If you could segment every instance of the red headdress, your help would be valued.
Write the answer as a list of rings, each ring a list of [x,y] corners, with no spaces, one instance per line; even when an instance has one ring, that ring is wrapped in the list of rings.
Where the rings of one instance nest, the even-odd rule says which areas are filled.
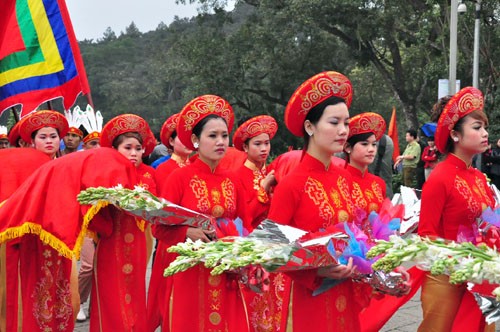
[[[220,116],[226,121],[228,128],[228,132],[231,132],[234,122],[234,114],[231,106],[227,101],[220,97],[215,95],[202,95],[192,100],[186,105],[184,107],[180,113],[177,128],[177,135],[184,146],[191,150],[195,150],[191,138],[193,128],[203,119],[207,116],[213,114]]]
[[[87,144],[88,142],[93,140],[100,139],[100,135],[102,130],[103,124],[103,117],[100,111],[95,112],[91,105],[87,105],[86,110],[82,111],[78,106],[74,108],[74,113],[77,111],[81,121],[81,125],[85,128],[86,134],[82,141]]]
[[[69,129],[68,123],[66,119],[62,114],[55,111],[47,110],[43,110],[41,111],[37,111],[33,113],[22,119],[19,123],[19,132],[21,137],[25,142],[30,143],[32,142],[31,136],[33,132],[45,127],[51,127],[57,129],[60,138],[64,137],[67,133]]]
[[[79,113],[78,114],[79,106],[77,106],[73,111],[69,110],[64,110],[64,114],[68,122],[69,128],[68,133],[72,133],[77,135],[81,138],[83,138],[83,132],[79,128],[81,124],[81,117]]]
[[[477,110],[483,111],[484,101],[481,91],[473,87],[467,87],[462,89],[451,98],[445,106],[439,118],[436,129],[435,136],[435,144],[439,151],[443,153],[445,152],[446,146],[451,132],[458,121],[463,117]]]
[[[249,139],[259,135],[266,132],[271,140],[274,137],[277,131],[278,127],[276,120],[273,117],[265,115],[261,115],[252,118],[244,122],[236,131],[233,137],[233,143],[235,148],[239,150],[243,151],[243,145],[245,141]]]
[[[160,134],[160,138],[162,143],[167,147],[170,149],[173,149],[172,145],[170,144],[169,140],[176,128],[179,121],[179,113],[176,113],[171,116],[166,120],[162,126]]]
[[[382,116],[376,113],[370,112],[365,112],[367,113],[362,113],[350,118],[349,127],[349,133],[348,138],[357,135],[367,133],[373,133],[377,141],[382,137],[386,130],[386,123]]]
[[[333,71],[327,71],[318,74],[310,78],[300,85],[293,94],[290,99],[285,110],[285,123],[290,132],[296,136],[300,137],[304,136],[303,129],[304,122],[309,111],[315,106],[331,97],[338,97],[344,99],[348,109],[352,103],[353,91],[351,83],[347,77],[340,73]]]
[[[112,147],[113,142],[119,135],[130,132],[135,132],[139,134],[143,140],[142,144],[145,150],[144,155],[145,156],[149,155],[153,150],[156,144],[154,134],[152,133],[148,124],[144,119],[137,115],[131,114],[124,114],[117,116],[104,125],[101,133],[100,144],[103,147]]]

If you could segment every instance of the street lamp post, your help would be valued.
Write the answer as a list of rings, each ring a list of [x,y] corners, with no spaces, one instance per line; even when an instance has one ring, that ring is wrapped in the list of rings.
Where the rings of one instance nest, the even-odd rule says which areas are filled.
[[[458,11],[457,13],[458,5],[458,0],[451,0],[450,17],[450,44],[449,67],[449,71],[448,94],[453,96],[456,92],[456,84],[457,50],[457,31]]]
[[[474,39],[474,43],[473,66],[473,87],[479,88],[479,54],[480,32],[480,16],[481,4],[481,0],[475,0],[475,22]]]

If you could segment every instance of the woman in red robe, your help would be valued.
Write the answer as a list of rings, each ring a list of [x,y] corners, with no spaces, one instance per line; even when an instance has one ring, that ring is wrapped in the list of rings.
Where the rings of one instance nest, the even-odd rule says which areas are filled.
[[[247,207],[252,219],[252,228],[258,226],[267,216],[270,204],[270,188],[275,184],[274,171],[268,173],[266,169],[266,162],[271,149],[271,141],[277,131],[278,127],[274,118],[266,115],[261,115],[250,119],[241,124],[236,131],[233,137],[234,148],[243,151],[247,154],[247,158],[244,164],[236,171],[240,180],[245,193]]]
[[[246,161],[237,171],[238,177],[245,192],[246,206],[252,219],[252,228],[257,227],[267,216],[271,202],[270,188],[275,185],[274,170],[267,173],[266,162],[271,149],[271,141],[278,129],[275,119],[266,115],[260,115],[243,122],[238,128],[233,136],[233,143],[235,148],[246,153],[247,157]],[[285,276],[279,273],[269,275],[269,289],[257,293],[249,289],[245,289],[244,293],[247,306],[249,323],[251,331],[279,331],[281,324],[281,316],[285,310],[283,304],[289,290],[284,280]]]
[[[1,244],[0,251],[0,292],[1,296],[0,311],[1,315],[0,324],[0,331],[18,331],[18,312],[19,304],[18,300],[19,288],[18,276],[19,260],[19,250],[17,245],[18,241],[14,240],[9,242]],[[38,168],[44,163],[50,161],[50,157],[39,151],[32,149],[5,149],[0,152],[0,160],[2,160],[2,172],[0,172],[0,205],[11,196],[20,185]]]
[[[204,95],[191,100],[181,111],[177,128],[177,134],[182,143],[188,148],[198,151],[198,158],[188,166],[175,170],[159,189],[163,197],[175,204],[218,218],[235,219],[239,217],[246,221],[244,195],[232,173],[219,168],[219,162],[224,156],[229,144],[229,136],[234,120],[232,109],[228,102],[218,96]],[[172,290],[169,303],[170,323],[170,331],[248,331],[248,324],[239,283],[235,274],[225,273],[218,276],[210,276],[210,270],[202,266],[197,266],[184,272],[175,274],[172,279]],[[192,240],[210,241],[216,235],[212,232],[198,228],[183,226],[164,226],[156,228],[154,234],[159,240],[171,243],[184,242],[188,237]]]
[[[476,220],[487,207],[494,208],[495,203],[484,174],[472,167],[473,155],[483,153],[488,147],[487,117],[483,111],[484,103],[482,93],[476,88],[466,87],[452,97],[448,96],[440,99],[433,109],[433,120],[438,122],[434,142],[440,152],[446,155],[445,159],[436,166],[423,187],[418,233],[422,236],[437,237],[456,241],[459,234],[472,234],[477,226]],[[478,306],[466,285],[451,285],[448,281],[449,277],[444,275],[433,276],[428,273],[424,282],[421,295],[423,319],[418,331],[457,331],[461,328],[467,331],[485,331],[485,322]]]
[[[175,254],[166,252],[169,247],[178,243],[167,242],[165,239],[157,242],[156,254],[154,259],[148,292],[147,305],[148,331],[154,332],[161,324],[161,331],[169,331],[170,326],[169,321],[168,304],[171,292],[172,278],[163,276],[164,271],[175,258]],[[161,129],[160,135],[162,143],[172,152],[170,159],[163,163],[156,169],[155,176],[159,196],[163,198],[164,194],[161,190],[166,188],[165,183],[169,175],[175,170],[190,164],[189,157],[192,151],[184,146],[177,135],[176,129],[179,119],[179,112],[167,118]],[[153,229],[159,226],[153,225]]]
[[[300,164],[283,179],[279,182],[275,190],[268,218],[279,223],[293,226],[309,232],[317,232],[332,225],[352,220],[354,208],[351,199],[351,176],[343,169],[331,164],[331,155],[342,151],[349,132],[349,107],[352,100],[352,87],[348,78],[337,72],[329,71],[315,75],[302,84],[294,93],[289,101],[285,111],[285,124],[294,135],[304,137],[304,153]],[[347,265],[340,265],[286,274],[291,277],[291,290],[288,314],[283,317],[283,323],[287,331],[359,331],[359,322],[358,317],[361,307],[356,298],[363,295],[349,278],[353,272],[352,259]],[[319,295],[313,296],[313,291],[320,287],[328,279],[339,279],[340,283]]]
[[[96,232],[98,237],[94,263],[94,280],[92,286],[90,324],[90,331],[146,331],[146,287],[145,282],[148,257],[147,238],[145,234],[145,221],[126,214],[114,208],[109,208],[94,218],[89,228]],[[155,193],[156,187],[154,180],[154,169],[142,163],[142,157],[149,154],[155,146],[155,139],[146,121],[137,115],[129,114],[123,114],[112,119],[104,126],[101,134],[100,143],[102,147],[112,147],[118,151],[137,168],[137,185]]]
[[[386,126],[385,120],[379,114],[368,112],[354,116],[350,119],[349,126],[349,135],[344,150],[347,155],[348,164],[346,166],[347,171],[351,174],[353,190],[352,195],[352,200],[355,207],[363,209],[367,215],[373,211],[378,212],[382,204],[386,197],[386,185],[383,179],[368,172],[368,167],[374,160],[377,150],[377,142],[385,132]]]
[[[74,325],[74,316],[77,312],[79,302],[78,297],[76,273],[76,262],[68,260],[58,254],[58,252],[49,245],[38,241],[26,241],[17,248],[9,247],[13,243],[7,244],[8,261],[16,255],[11,250],[19,250],[19,268],[21,281],[22,307],[22,317],[19,321],[23,330],[42,330],[47,328],[72,329]],[[56,158],[59,151],[60,139],[65,136],[69,129],[68,123],[65,117],[56,111],[43,110],[32,113],[19,122],[19,133],[23,141],[52,159]],[[52,307],[53,313],[49,313],[50,309],[48,304],[56,295],[60,302],[54,302]],[[22,280],[35,280],[38,282],[23,282]],[[25,299],[30,296],[33,301]],[[41,255],[33,255],[34,251]]]

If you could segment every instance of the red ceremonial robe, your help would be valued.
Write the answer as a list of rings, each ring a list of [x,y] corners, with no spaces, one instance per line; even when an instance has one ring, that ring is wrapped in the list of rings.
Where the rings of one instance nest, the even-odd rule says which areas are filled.
[[[243,301],[237,276],[227,273],[217,276],[210,276],[210,270],[199,265],[184,272],[176,274],[172,277],[172,292],[170,300],[171,331],[231,331],[244,332],[249,330]],[[213,171],[202,160],[197,159],[192,164],[174,171],[159,190],[165,198],[175,204],[218,218],[227,218],[234,219],[239,216],[246,222],[244,195],[233,175],[229,172],[218,167]],[[154,235],[160,240],[170,243],[184,242],[186,238],[187,226],[162,226],[155,229]]]
[[[97,231],[99,238],[95,252],[91,301],[90,326],[90,331],[146,331],[146,285],[145,285],[147,262],[146,238],[144,231],[146,226],[145,221],[127,214],[115,208],[110,208],[92,221],[89,229]],[[143,187],[156,195],[156,185],[154,181],[154,169],[149,166],[142,164],[137,167],[137,185]]]
[[[247,210],[251,218],[252,229],[253,228],[257,227],[267,216],[270,205],[270,197],[261,186],[261,181],[266,177],[267,173],[265,165],[262,169],[258,169],[255,164],[248,160],[246,160],[244,164],[237,171],[238,177],[240,180],[241,185],[245,193]]]
[[[0,307],[2,319],[0,323],[0,331],[17,331],[18,319],[18,301],[19,285],[18,281],[19,255],[19,249],[14,240],[1,245],[0,254],[0,260],[1,264],[0,271],[0,292],[2,296]],[[0,159],[2,162],[0,176],[0,204],[11,196],[18,187],[39,167],[50,160],[49,156],[41,152],[34,149],[4,149],[0,151]]]
[[[386,185],[383,179],[366,171],[363,173],[358,169],[348,164],[346,170],[351,174],[352,182],[352,202],[355,207],[364,209],[368,216],[368,214],[373,211],[378,212],[382,204],[386,197]]]
[[[288,176],[284,177],[276,187],[268,218],[279,223],[293,226],[309,232],[316,232],[340,222],[350,221],[353,214],[353,206],[351,200],[351,181],[350,176],[345,170],[331,165],[328,170],[320,161],[305,153],[301,162]],[[317,276],[317,270],[291,272],[286,274],[291,277],[291,292],[288,306],[289,310],[288,315],[283,317],[288,331],[359,331],[359,322],[358,317],[361,307],[359,300],[365,301],[366,294],[349,279],[346,280],[320,295],[313,296],[311,292],[320,286],[323,279]]]
[[[127,159],[112,149],[102,148],[71,154],[44,164],[32,174],[0,209],[0,242],[20,238],[20,281],[23,301],[22,322],[24,331],[72,331],[74,324],[74,317],[70,287],[71,258],[78,256],[87,228],[88,223],[95,211],[87,206],[81,206],[76,199],[79,192],[87,188],[100,186],[111,187],[120,183],[126,187],[135,182],[136,171]]]
[[[168,307],[171,291],[172,281],[172,277],[163,277],[164,271],[175,258],[176,254],[167,252],[168,247],[177,244],[162,240],[158,240],[158,245],[156,250],[156,254],[152,269],[147,299],[147,331],[154,332],[161,324],[161,331],[168,332],[170,328]],[[158,187],[158,196],[163,197],[166,195],[159,189],[166,190],[165,183],[168,177],[173,171],[187,165],[174,156],[162,164],[156,169],[155,176],[156,183]],[[158,226],[153,224],[152,229],[154,235]]]
[[[495,203],[492,193],[487,184],[485,175],[473,167],[467,167],[464,161],[450,153],[444,161],[440,162],[435,168],[423,186],[420,217],[418,232],[420,236],[435,236],[451,240],[457,240],[457,236],[460,231],[471,233],[476,220],[487,207],[494,208]],[[485,321],[478,306],[470,292],[465,291],[458,313],[453,317],[447,317],[448,321],[454,320],[453,331],[483,331],[485,327]],[[422,292],[425,292],[425,284]]]
[[[261,332],[276,331],[280,331],[282,323],[282,315],[286,314],[286,304],[288,303],[289,283],[285,282],[285,276],[280,273],[273,273],[269,275],[269,289],[261,293],[257,293],[247,288],[243,290],[248,312],[248,317],[251,331]],[[247,209],[252,221],[252,228],[257,227],[267,216],[270,206],[271,198],[260,185],[261,181],[266,177],[267,173],[265,166],[260,170],[250,161],[246,160],[243,166],[241,166],[237,173],[245,193]]]

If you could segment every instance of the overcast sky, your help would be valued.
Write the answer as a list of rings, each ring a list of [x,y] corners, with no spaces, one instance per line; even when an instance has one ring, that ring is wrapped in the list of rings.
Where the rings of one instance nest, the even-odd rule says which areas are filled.
[[[174,0],[66,0],[67,5],[76,35],[78,40],[89,39],[97,39],[102,38],[104,32],[109,26],[118,36],[133,21],[141,32],[145,32],[155,30],[161,21],[168,25],[172,22],[175,16],[184,17],[191,17],[197,14],[196,5],[177,5]]]

